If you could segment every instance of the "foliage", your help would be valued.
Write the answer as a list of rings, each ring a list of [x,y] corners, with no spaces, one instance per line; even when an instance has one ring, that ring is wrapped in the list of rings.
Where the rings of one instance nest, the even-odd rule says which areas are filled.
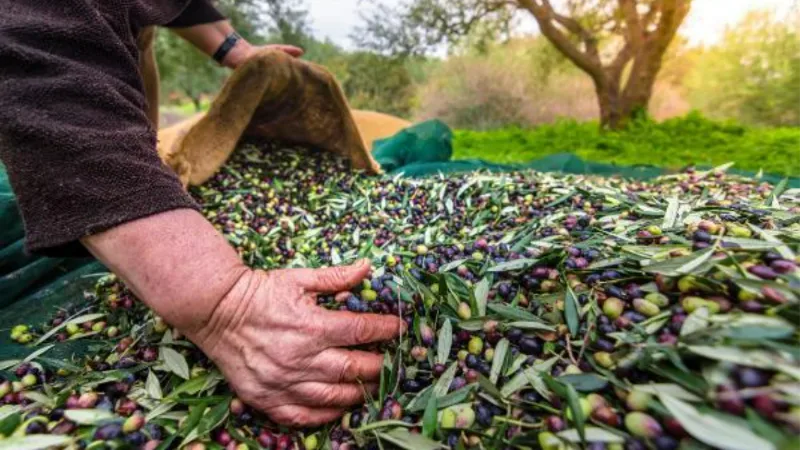
[[[455,133],[454,146],[456,158],[479,158],[501,163],[524,162],[550,154],[572,152],[587,160],[628,165],[647,164],[676,169],[691,164],[716,166],[734,160],[736,168],[795,176],[800,175],[800,161],[797,151],[800,146],[800,128],[780,128],[774,129],[745,127],[731,122],[726,123],[709,120],[695,112],[685,117],[672,119],[659,123],[643,120],[633,122],[627,130],[618,132],[600,132],[595,124],[564,121],[531,129],[509,128],[487,132],[459,130]]]
[[[196,111],[201,110],[203,96],[217,91],[226,75],[226,70],[220,67],[213,59],[194,48],[191,44],[165,29],[158,30],[155,44],[156,56],[160,72],[162,93],[174,93],[187,97],[194,105]],[[216,5],[224,15],[230,19],[235,29],[247,40],[256,43],[261,40],[256,31],[259,21],[258,10],[251,1],[244,1],[224,0]]]
[[[693,69],[689,74],[686,81],[689,99],[694,106],[708,112],[713,117],[732,118],[751,124],[785,126],[800,126],[800,10],[796,10],[789,18],[782,20],[773,13],[763,11],[751,13],[740,22],[726,31],[720,44],[701,52]]]
[[[263,0],[266,15],[269,19],[268,32],[273,37],[277,37],[280,43],[304,47],[312,33],[311,32],[305,0]]]
[[[413,94],[413,89],[411,78],[403,60],[384,56],[368,52],[358,52],[348,55],[347,76],[342,82],[344,90],[352,107],[358,109],[376,110],[400,116],[409,117],[411,110],[410,100]]]
[[[516,38],[502,44],[492,44],[483,49],[465,48],[461,54],[454,55],[429,67],[427,75],[418,88],[418,104],[415,117],[419,119],[439,118],[454,127],[483,130],[511,126],[527,127],[553,122],[565,117],[577,120],[592,120],[598,116],[598,107],[592,82],[542,37],[530,38]],[[682,64],[683,60],[671,59],[665,63],[664,77],[656,83],[649,113],[658,120],[684,114],[689,110],[675,79],[680,79],[680,64],[672,64],[673,60]]]
[[[571,62],[590,77],[595,86],[602,127],[619,128],[648,107],[665,52],[691,7],[691,0],[664,0],[656,2],[641,0],[565,0],[556,8],[547,0],[408,0],[393,10],[383,3],[366,20],[358,42],[368,48],[404,54],[412,53],[455,42],[475,31],[491,30],[518,11],[529,14],[535,19],[543,36]]]

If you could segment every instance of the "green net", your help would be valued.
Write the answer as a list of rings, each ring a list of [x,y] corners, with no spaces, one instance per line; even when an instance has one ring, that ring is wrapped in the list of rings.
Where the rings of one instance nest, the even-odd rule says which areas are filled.
[[[24,356],[29,351],[24,346],[10,345],[9,329],[18,323],[42,324],[57,310],[83,301],[83,292],[92,288],[98,277],[107,271],[102,265],[91,259],[68,259],[37,257],[26,254],[23,243],[24,233],[22,221],[4,169],[0,164],[0,360]],[[496,164],[480,160],[452,160],[452,132],[443,122],[432,120],[415,125],[390,138],[376,141],[373,155],[388,174],[416,177],[478,170],[501,171],[532,169],[540,171],[611,176],[616,175],[637,179],[649,179],[665,174],[665,169],[651,166],[623,166],[585,161],[573,154],[556,154],[522,164]],[[65,358],[86,350],[86,343],[76,341],[62,344],[51,350],[50,357]],[[781,177],[766,174],[762,179],[774,183],[780,182]],[[800,187],[800,177],[788,180],[789,187]],[[755,176],[750,172],[729,170],[737,175]]]

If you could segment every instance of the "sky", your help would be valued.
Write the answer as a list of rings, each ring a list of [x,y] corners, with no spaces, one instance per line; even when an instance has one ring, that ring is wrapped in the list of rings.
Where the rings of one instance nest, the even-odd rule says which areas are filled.
[[[713,44],[719,39],[726,26],[736,24],[750,9],[775,8],[779,14],[786,14],[793,5],[797,5],[800,0],[694,0],[692,9],[681,29],[681,33],[688,37],[692,44]],[[328,37],[338,44],[348,48],[352,46],[349,36],[355,26],[360,23],[359,10],[364,7],[365,0],[307,0],[313,29],[318,37]],[[401,0],[383,0],[386,4],[399,3]]]

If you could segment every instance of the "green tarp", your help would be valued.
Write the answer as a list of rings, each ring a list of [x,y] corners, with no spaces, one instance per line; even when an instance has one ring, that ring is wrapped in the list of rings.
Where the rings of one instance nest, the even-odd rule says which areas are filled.
[[[23,226],[5,170],[0,164],[0,360],[24,356],[28,351],[25,347],[11,344],[8,331],[17,323],[42,323],[59,307],[82,301],[84,290],[91,289],[98,277],[106,271],[102,265],[92,259],[68,259],[37,257],[25,254],[23,243]],[[375,142],[373,154],[387,173],[415,177],[478,170],[505,171],[522,169],[579,174],[616,175],[638,179],[648,179],[664,174],[664,169],[650,166],[620,166],[585,161],[571,154],[557,154],[523,164],[504,165],[478,160],[452,160],[452,132],[444,123],[434,120],[421,123],[402,131],[393,137]],[[69,343],[52,350],[48,356],[55,358],[66,357],[82,347],[80,343]],[[792,178],[789,183],[791,187],[800,187],[800,178]],[[766,181],[777,183],[781,177],[763,176]],[[753,172],[733,172],[753,176]]]

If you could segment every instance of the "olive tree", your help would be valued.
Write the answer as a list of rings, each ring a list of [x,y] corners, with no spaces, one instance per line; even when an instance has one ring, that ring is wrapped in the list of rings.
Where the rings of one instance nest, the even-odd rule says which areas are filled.
[[[424,52],[442,44],[451,44],[475,30],[494,29],[504,31],[511,15],[521,13],[535,18],[541,32],[566,58],[591,77],[595,87],[603,127],[621,128],[631,116],[647,108],[664,55],[690,8],[691,0],[561,0],[468,0],[407,0],[388,15],[389,6],[383,4],[372,13],[364,16],[364,25],[356,35],[358,44],[374,50],[406,54]]]

